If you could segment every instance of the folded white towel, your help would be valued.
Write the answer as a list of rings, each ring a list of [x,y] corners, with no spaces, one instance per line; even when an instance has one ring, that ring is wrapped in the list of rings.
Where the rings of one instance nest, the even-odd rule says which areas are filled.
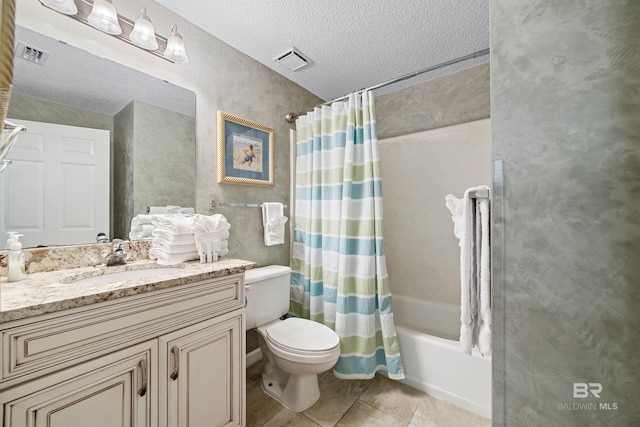
[[[162,226],[158,226],[153,229],[152,236],[155,240],[157,239],[162,241],[166,244],[174,244],[178,245],[187,244],[195,244],[194,234],[189,233],[187,234],[175,234],[170,230]]]
[[[152,224],[152,220],[151,215],[143,214],[139,214],[132,218],[131,227],[132,229],[142,225],[148,224]]]
[[[157,239],[153,239],[151,251],[152,249],[156,253],[162,252],[168,254],[173,254],[193,252],[197,251],[196,245],[194,243],[181,245],[169,244],[160,243]]]
[[[211,232],[215,232],[230,231],[231,226],[227,220],[224,216],[220,214],[216,214],[209,216],[204,215],[200,214],[195,214],[193,218],[193,228],[194,232],[206,233]]]
[[[288,219],[288,218],[284,216],[284,207],[282,203],[274,202],[266,202],[262,204],[262,210],[264,233],[264,242],[266,246],[271,246],[280,244],[284,244],[285,228],[284,226]]]
[[[152,233],[155,227],[151,224],[142,224],[132,228],[129,234],[130,240],[138,240],[146,238],[152,238]]]
[[[185,234],[194,234],[193,226],[194,216],[183,215],[179,214],[175,215],[168,215],[170,214],[162,215],[154,214],[152,217],[152,224],[157,227],[161,227],[171,233],[176,235]]]
[[[168,208],[165,206],[150,206],[149,209],[149,215],[158,214],[167,214],[168,212]]]
[[[161,265],[173,265],[188,261],[195,260],[199,258],[197,252],[182,253],[176,254],[169,254],[161,253],[159,254],[155,252],[152,255],[152,250],[149,251],[150,259],[157,259],[157,263]]]

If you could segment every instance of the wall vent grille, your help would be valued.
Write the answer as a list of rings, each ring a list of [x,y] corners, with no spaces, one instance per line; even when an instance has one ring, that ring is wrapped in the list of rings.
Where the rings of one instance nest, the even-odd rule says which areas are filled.
[[[43,65],[45,64],[49,56],[49,52],[43,50],[35,47],[34,46],[30,46],[23,42],[18,42],[16,47],[15,56],[36,64]]]
[[[311,64],[312,62],[309,57],[304,54],[292,46],[291,48],[279,55],[274,58],[275,61],[281,64],[287,68],[291,71],[297,71]]]

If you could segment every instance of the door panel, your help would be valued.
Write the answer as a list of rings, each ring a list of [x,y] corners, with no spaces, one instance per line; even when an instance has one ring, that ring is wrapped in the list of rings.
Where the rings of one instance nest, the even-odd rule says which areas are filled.
[[[152,427],[155,423],[155,414],[157,390],[154,380],[157,374],[157,341],[153,340],[90,362],[52,374],[0,393],[4,415],[4,426],[12,427]]]
[[[0,176],[0,193],[3,207],[0,211],[0,231],[19,231],[25,236],[21,239],[25,248],[40,245],[71,244],[93,242],[98,232],[109,232],[109,131],[20,120],[13,120],[27,127],[27,132],[19,137],[14,148],[8,156],[13,162]]]

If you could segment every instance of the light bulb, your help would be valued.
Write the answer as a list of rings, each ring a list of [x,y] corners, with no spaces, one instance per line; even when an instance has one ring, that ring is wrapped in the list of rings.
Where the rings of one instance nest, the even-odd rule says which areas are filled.
[[[92,11],[89,15],[87,19],[90,25],[108,34],[115,35],[119,35],[123,32],[118,21],[117,13],[112,0],[94,0]]]
[[[154,27],[146,11],[146,8],[143,8],[137,18],[133,29],[128,38],[136,45],[144,49],[150,50],[154,50],[158,49],[158,43],[156,39]]]
[[[189,62],[184,42],[180,34],[177,29],[177,25],[173,25],[171,28],[170,34],[167,40],[167,45],[164,53],[164,57],[176,63],[184,64]]]
[[[78,13],[77,6],[73,0],[40,0],[42,4],[58,12],[69,15],[74,15]]]

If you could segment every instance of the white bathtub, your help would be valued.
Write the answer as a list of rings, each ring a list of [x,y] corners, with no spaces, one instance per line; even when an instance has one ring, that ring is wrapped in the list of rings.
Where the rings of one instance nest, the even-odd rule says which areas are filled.
[[[406,378],[403,382],[408,385],[460,407],[491,419],[491,360],[482,356],[475,348],[471,356],[463,353],[457,340],[459,335],[460,315],[459,307],[447,304],[398,295],[393,295],[393,312]]]

